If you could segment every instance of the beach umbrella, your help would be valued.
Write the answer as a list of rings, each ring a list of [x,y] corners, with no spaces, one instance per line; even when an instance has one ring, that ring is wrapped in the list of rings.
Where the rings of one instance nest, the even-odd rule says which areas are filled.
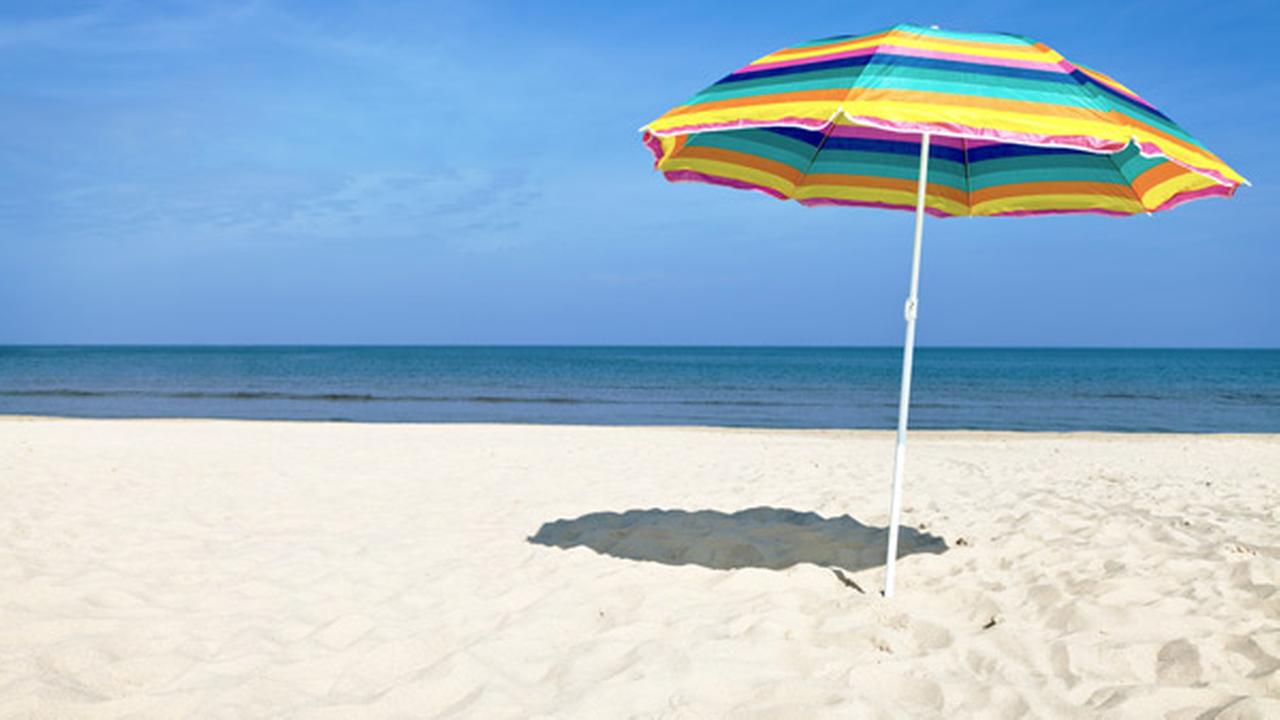
[[[915,333],[924,214],[940,217],[1096,213],[1119,216],[1157,212],[1197,198],[1232,195],[1246,180],[1151,104],[1106,74],[1070,62],[1045,44],[1018,35],[959,32],[905,24],[868,34],[828,37],[779,50],[733,72],[642,128],[644,141],[667,180],[700,182],[754,190],[807,205],[847,205],[913,210],[916,216],[908,296],[904,311],[906,326],[891,494],[884,593],[893,596]]]

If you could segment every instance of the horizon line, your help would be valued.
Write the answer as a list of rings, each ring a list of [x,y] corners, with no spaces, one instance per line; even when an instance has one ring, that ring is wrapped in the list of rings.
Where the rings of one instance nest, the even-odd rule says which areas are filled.
[[[111,343],[73,343],[0,343],[0,349],[45,348],[173,348],[221,348],[300,349],[304,348],[365,349],[465,349],[532,348],[581,349],[825,349],[838,350],[853,349],[902,350],[902,345],[869,344],[865,345],[737,343],[720,344],[700,343],[489,343],[273,343],[212,342],[182,343],[127,342]],[[917,349],[958,350],[1185,350],[1278,351],[1280,346],[1165,345],[1108,345],[1092,344],[1070,345],[952,345],[944,344],[930,345],[916,344]]]

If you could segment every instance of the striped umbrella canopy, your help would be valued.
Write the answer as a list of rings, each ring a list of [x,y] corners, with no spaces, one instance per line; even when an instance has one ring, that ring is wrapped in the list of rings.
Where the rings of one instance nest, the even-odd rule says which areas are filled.
[[[1122,216],[1159,211],[1202,197],[1231,196],[1246,180],[1152,105],[1112,78],[1072,63],[1046,45],[1018,35],[962,33],[908,24],[869,34],[831,37],[776,51],[727,76],[643,128],[643,137],[665,178],[750,189],[809,205],[851,205],[916,210],[910,289],[904,311],[906,327],[886,553],[885,596],[893,596],[915,333],[924,216],[1012,216],[1059,213],[1097,213]]]
[[[965,33],[900,24],[873,34],[825,38],[774,52],[730,74],[647,125],[643,136],[664,176],[671,181],[696,181],[757,190],[808,205],[863,205],[914,210],[917,166],[923,132],[931,135],[925,212],[938,217],[1090,212],[1120,215],[1159,211],[1202,196],[1230,196],[1246,180],[1156,108],[1112,78],[1070,62],[1045,44],[1018,35]]]

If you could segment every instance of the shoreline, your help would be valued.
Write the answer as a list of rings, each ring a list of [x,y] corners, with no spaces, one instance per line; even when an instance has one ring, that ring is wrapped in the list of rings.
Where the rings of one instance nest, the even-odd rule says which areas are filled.
[[[0,423],[44,421],[68,422],[179,423],[247,423],[309,426],[428,427],[517,428],[544,428],[670,430],[827,435],[831,434],[895,436],[896,430],[891,428],[791,427],[677,424],[537,423],[492,421],[474,422],[442,421],[379,421],[332,419],[210,417],[194,416],[132,416],[128,417],[96,416],[8,414],[0,413]],[[1220,432],[1093,430],[1038,430],[963,428],[920,428],[910,427],[909,438],[968,434],[990,436],[1006,435],[1014,437],[1077,437],[1158,438],[1191,437],[1280,439],[1280,431],[1230,431]]]

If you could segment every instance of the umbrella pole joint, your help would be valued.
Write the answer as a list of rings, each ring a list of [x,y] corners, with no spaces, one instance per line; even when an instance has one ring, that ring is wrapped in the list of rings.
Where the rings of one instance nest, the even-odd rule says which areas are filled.
[[[895,589],[895,576],[901,508],[901,489],[905,459],[908,419],[918,303],[919,276],[921,261],[924,212],[926,206],[928,165],[930,138],[929,132],[921,136],[921,143],[913,249],[909,294],[904,307],[904,317],[906,325],[903,353],[903,362],[890,503],[890,520],[887,539],[884,596],[892,599]]]

